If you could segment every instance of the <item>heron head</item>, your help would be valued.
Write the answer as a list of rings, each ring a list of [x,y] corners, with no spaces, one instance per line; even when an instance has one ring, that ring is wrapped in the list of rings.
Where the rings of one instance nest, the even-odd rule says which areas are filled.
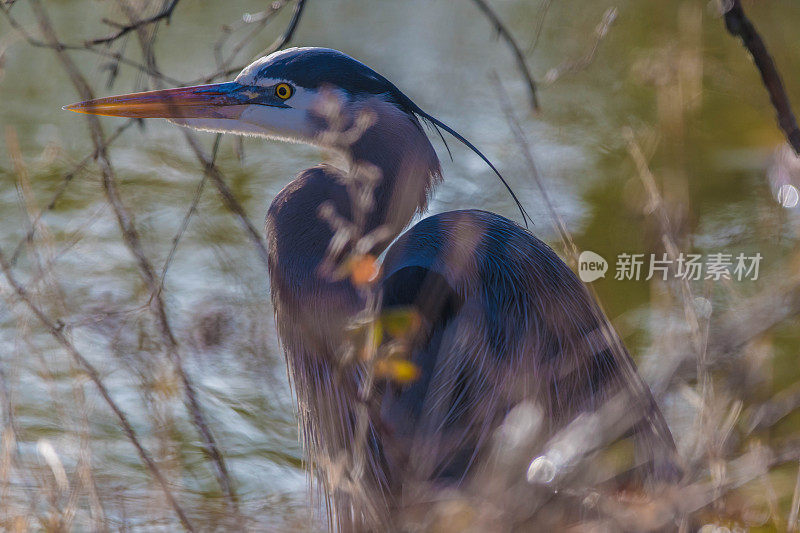
[[[372,101],[394,111],[392,121],[403,115],[419,128],[421,119],[452,135],[480,157],[494,172],[514,199],[526,224],[529,217],[511,188],[487,157],[459,133],[421,109],[392,83],[369,67],[339,51],[325,48],[309,47],[283,50],[261,58],[249,65],[232,82],[128,94],[96,99],[65,106],[67,110],[98,115],[140,118],[164,118],[180,125],[208,131],[275,138],[317,144],[337,145],[339,139],[323,134],[331,132],[330,103],[332,99],[345,114],[345,127],[352,123],[354,115],[351,111],[363,108],[362,104]]]
[[[65,106],[67,110],[98,115],[143,118],[165,118],[177,124],[201,130],[249,135],[316,143],[329,126],[324,105],[332,100],[346,108],[374,97],[392,105],[415,121],[419,108],[388,80],[370,68],[341,52],[329,48],[290,48],[261,58],[247,66],[232,82],[129,94],[96,99]]]

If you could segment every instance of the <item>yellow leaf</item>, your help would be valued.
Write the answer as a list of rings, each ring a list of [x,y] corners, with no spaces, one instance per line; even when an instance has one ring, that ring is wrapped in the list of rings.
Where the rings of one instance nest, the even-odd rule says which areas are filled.
[[[383,327],[388,334],[397,338],[410,339],[418,332],[421,325],[421,316],[413,307],[405,307],[403,308],[390,309],[383,312],[380,317],[380,321]]]
[[[413,363],[404,359],[390,358],[385,358],[377,361],[375,365],[375,373],[377,377],[384,378],[402,384],[407,384],[415,381],[419,376],[419,368]]]

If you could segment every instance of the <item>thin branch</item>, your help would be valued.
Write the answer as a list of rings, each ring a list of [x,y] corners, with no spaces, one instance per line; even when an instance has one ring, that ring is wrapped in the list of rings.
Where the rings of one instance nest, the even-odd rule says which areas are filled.
[[[144,260],[140,262],[142,272],[148,285],[151,296],[150,302],[166,345],[168,354],[184,387],[186,407],[204,442],[204,451],[215,467],[217,480],[225,495],[236,518],[241,521],[237,495],[223,456],[207,421],[193,384],[184,368],[180,348],[170,326],[163,297],[160,291],[160,281],[156,280],[155,270],[146,258],[142,249],[138,248],[138,255]],[[136,30],[142,50],[148,64],[154,71],[158,71],[155,54],[152,47],[155,33],[148,35],[143,26],[138,26]],[[162,83],[162,78],[156,76],[152,77],[156,83]],[[136,230],[131,225],[131,230]]]
[[[152,76],[157,76],[169,83],[176,85],[184,85],[184,82],[154,71],[147,66],[127,58],[119,53],[112,52],[102,48],[93,47],[87,44],[76,44],[64,43],[59,41],[53,42],[45,42],[32,36],[17,19],[12,16],[8,8],[0,5],[0,10],[4,15],[12,28],[30,45],[39,48],[44,48],[58,51],[62,51],[66,50],[87,52],[111,59],[121,64],[125,64]]]
[[[266,49],[261,52],[258,56],[265,56],[279,50],[288,44],[293,37],[298,25],[306,4],[306,0],[297,0],[292,16],[287,26],[281,36],[277,39]]]
[[[544,25],[545,20],[552,4],[552,0],[545,0],[540,10],[540,14],[537,21],[534,37],[528,49],[528,54],[532,54],[536,49],[538,45],[539,41]]]
[[[595,29],[595,38],[589,50],[582,56],[575,60],[567,61],[556,67],[549,70],[545,76],[545,82],[550,85],[566,73],[574,73],[586,68],[594,61],[601,42],[606,36],[611,26],[616,19],[617,15],[617,7],[610,7],[604,13],[600,21]]]
[[[769,428],[799,408],[800,408],[800,384],[797,383],[792,386],[780,391],[772,396],[769,400],[758,405],[752,406],[748,411],[745,428],[746,432],[748,433]]]
[[[168,254],[161,272],[158,288],[159,292],[163,291],[164,283],[166,276],[168,270],[181,239],[188,227],[190,219],[196,211],[206,183],[209,176],[209,171],[207,168],[196,190],[191,204],[189,209],[186,213],[179,229],[173,240],[171,248]],[[217,134],[212,151],[211,165],[215,163],[222,134]]]
[[[635,165],[640,179],[648,196],[648,209],[657,219],[665,249],[672,261],[677,259],[680,249],[668,209],[658,188],[655,177],[650,168],[649,163],[637,141],[631,128],[625,127],[622,132],[622,136],[626,143],[629,154]],[[680,286],[685,318],[690,328],[693,345],[697,360],[697,368],[698,382],[707,387],[709,378],[707,367],[708,362],[707,331],[704,333],[701,320],[697,313],[694,302],[694,294],[688,280],[684,276],[680,281]]]
[[[291,20],[280,37],[267,48],[257,55],[257,57],[268,55],[282,48],[288,44],[293,37],[303,12],[306,2],[305,0],[297,0]],[[222,68],[211,74],[193,81],[190,84],[205,83],[209,83],[219,78],[226,77],[239,72],[247,65],[243,64],[238,66]]]
[[[236,28],[232,28],[228,26],[224,27],[223,34],[214,45],[214,53],[219,70],[225,68],[225,65],[230,65],[236,57],[246,45],[253,41],[277,14],[288,4],[288,0],[279,0],[271,3],[266,10],[256,15],[247,15],[244,20],[240,22],[241,26],[255,25],[250,32],[236,43],[232,47],[227,59],[223,58],[223,50],[224,46],[231,37]]]
[[[493,9],[486,0],[472,0],[490,21],[500,36],[502,36],[511,49],[515,58],[518,67],[529,88],[531,105],[534,110],[539,111],[539,105],[536,84],[530,71],[523,53],[511,33]]]
[[[93,115],[85,115],[90,128],[91,137],[98,155],[97,161],[101,170],[103,186],[108,200],[116,216],[125,244],[135,259],[150,293],[155,294],[152,309],[169,356],[174,365],[183,385],[188,408],[194,423],[203,437],[206,444],[206,451],[216,464],[222,480],[222,486],[235,506],[235,498],[221,454],[205,421],[195,390],[183,368],[179,347],[170,325],[163,300],[157,292],[157,279],[154,269],[145,254],[132,217],[123,203],[117,190],[115,174],[106,150],[105,138],[98,118]],[[58,58],[83,99],[91,99],[93,95],[90,87],[72,60],[62,48],[54,47]],[[55,45],[58,41],[47,13],[38,0],[31,0],[31,4],[37,17],[42,33],[50,44]]]
[[[730,310],[720,317],[709,342],[709,361],[721,360],[727,354],[738,352],[750,342],[787,319],[800,315],[800,276],[794,274],[786,280],[783,274],[780,280],[776,280],[765,289],[749,299],[742,305]]]
[[[159,484],[169,503],[187,531],[194,531],[194,527],[172,493],[169,484],[150,455],[141,443],[136,433],[123,410],[117,404],[104,384],[98,371],[75,347],[61,328],[46,315],[33,301],[28,293],[15,278],[10,266],[0,250],[0,266],[7,281],[18,298],[23,301],[28,308],[56,340],[70,355],[78,366],[84,371],[95,385],[106,403],[112,410],[129,440],[133,444],[146,467]]]
[[[86,156],[68,172],[64,176],[58,189],[45,207],[37,215],[33,220],[33,224],[28,232],[18,243],[9,259],[9,264],[13,267],[24,249],[25,244],[32,241],[37,229],[38,224],[44,213],[52,210],[66,191],[69,185],[78,174],[83,171],[88,164],[97,157],[98,153],[96,148],[92,153]],[[106,140],[106,147],[111,144],[129,127],[138,119],[130,119],[120,126]]]
[[[744,46],[750,53],[759,71],[764,85],[767,90],[772,104],[777,114],[778,122],[785,135],[788,142],[799,156],[800,154],[800,132],[780,75],[772,57],[769,53],[763,40],[744,12],[740,0],[731,0],[729,8],[724,14],[724,18],[727,31],[732,35],[740,38]]]
[[[264,265],[268,265],[269,255],[262,233],[253,225],[242,206],[236,198],[232,191],[225,181],[223,175],[219,169],[205,153],[194,135],[188,130],[183,130],[188,143],[201,163],[207,170],[208,175],[221,197],[225,206],[234,214],[256,249]]]
[[[105,20],[107,24],[118,26],[119,30],[115,33],[103,38],[95,39],[87,42],[88,45],[108,44],[116,40],[130,32],[151,24],[164,20],[169,23],[171,17],[180,0],[171,0],[167,6],[160,12],[153,16],[146,18],[137,20],[134,22],[124,25],[120,25],[111,21]]]
[[[500,100],[501,106],[511,130],[522,152],[530,172],[545,203],[552,222],[561,239],[564,253],[569,258],[576,264],[578,259],[578,250],[562,217],[556,210],[542,181],[528,139],[515,115],[509,96],[496,72],[492,72],[492,76],[500,91]]]

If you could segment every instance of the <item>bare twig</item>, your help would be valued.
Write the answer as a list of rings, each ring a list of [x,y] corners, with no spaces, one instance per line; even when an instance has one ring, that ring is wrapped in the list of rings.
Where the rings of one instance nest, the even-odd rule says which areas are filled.
[[[194,388],[183,368],[180,350],[168,319],[164,302],[157,290],[158,280],[154,270],[144,251],[132,217],[123,203],[118,193],[114,171],[106,151],[106,144],[103,132],[98,119],[93,115],[86,115],[103,179],[103,185],[106,196],[116,216],[125,244],[135,259],[151,294],[156,295],[153,299],[153,311],[164,343],[183,385],[187,403],[193,422],[201,434],[206,444],[205,449],[216,465],[220,482],[234,507],[236,506],[236,497],[223,459],[204,417]],[[93,97],[90,87],[74,63],[64,50],[54,46],[58,58],[83,98],[88,100]],[[37,16],[42,32],[48,42],[55,45],[58,41],[46,12],[38,0],[32,0],[31,3]]]
[[[40,48],[52,49],[58,51],[66,51],[64,50],[87,52],[104,57],[109,58],[121,64],[125,64],[150,75],[158,76],[168,82],[177,85],[183,85],[184,82],[154,71],[142,64],[125,57],[121,54],[109,51],[103,48],[99,48],[86,44],[75,44],[65,43],[58,40],[55,42],[46,42],[32,36],[18,20],[12,16],[8,7],[4,6],[0,2],[0,10],[4,15],[9,24],[29,45]]]
[[[567,61],[556,67],[549,70],[545,76],[545,82],[549,84],[553,83],[562,76],[567,73],[579,71],[589,66],[594,60],[601,42],[608,33],[611,26],[616,19],[617,13],[616,7],[610,7],[604,13],[600,23],[595,27],[595,38],[587,52],[577,60]]]
[[[267,48],[257,55],[262,56],[268,55],[284,47],[291,41],[298,26],[306,4],[306,0],[296,0],[296,4],[291,18],[287,26],[282,34]]]
[[[746,431],[751,432],[771,427],[779,421],[800,407],[800,384],[794,384],[794,385],[777,393],[767,401],[759,405],[754,406],[749,409],[746,420]]]
[[[786,279],[777,280],[772,286],[749,299],[738,308],[732,309],[720,317],[709,340],[709,361],[717,360],[728,354],[737,352],[748,343],[790,317],[800,315],[800,276],[794,275]]]
[[[472,0],[476,5],[484,14],[489,20],[499,34],[505,40],[512,51],[519,69],[528,86],[532,109],[539,111],[539,106],[536,84],[526,62],[525,56],[511,33],[493,9],[486,0]]]
[[[161,272],[160,280],[158,286],[159,292],[163,290],[165,278],[181,238],[187,229],[190,219],[196,211],[210,172],[206,169],[197,188],[189,209],[186,213],[179,229],[173,240],[172,246],[168,254]],[[217,134],[212,152],[211,165],[215,163],[222,134]]]
[[[565,255],[577,264],[579,252],[563,219],[556,210],[545,187],[535,162],[530,144],[515,115],[508,95],[498,75],[493,71],[493,78],[500,91],[501,98],[500,100],[501,106],[511,130],[517,142],[521,149],[529,170],[545,203],[553,225],[560,237]]]
[[[299,23],[305,7],[306,0],[297,0],[292,17],[284,31],[270,46],[255,56],[258,57],[268,55],[284,47],[289,44]],[[223,68],[211,74],[193,81],[192,83],[208,83],[222,77],[226,77],[239,72],[247,65],[244,64],[236,66]]]
[[[105,386],[99,373],[96,369],[75,347],[61,328],[44,313],[32,300],[25,288],[21,286],[14,276],[10,266],[0,250],[0,268],[3,272],[9,285],[17,296],[37,318],[62,347],[66,350],[76,363],[88,376],[95,385],[106,403],[112,410],[129,440],[133,444],[145,466],[161,487],[169,503],[177,515],[185,529],[189,531],[194,531],[194,527],[174,496],[166,479],[150,455],[141,443],[127,416],[112,398],[110,393]]]
[[[219,169],[205,153],[194,135],[188,130],[184,130],[187,141],[206,171],[221,197],[224,205],[234,214],[258,253],[261,260],[265,266],[268,264],[269,254],[261,232],[253,225],[242,206],[236,198],[232,191],[225,181],[223,175]]]
[[[540,13],[537,19],[536,28],[532,41],[527,50],[528,54],[532,54],[535,51],[540,39],[544,25],[545,20],[552,4],[552,0],[545,0],[539,10]]]
[[[175,367],[184,388],[186,406],[189,413],[204,442],[204,451],[215,467],[215,474],[220,485],[236,518],[241,519],[238,504],[238,498],[224,459],[214,436],[208,424],[194,386],[184,368],[182,358],[181,349],[176,340],[170,326],[163,297],[160,291],[161,281],[156,279],[154,267],[145,258],[143,250],[139,249],[140,255],[145,261],[141,265],[151,296],[151,301],[168,353]],[[148,66],[154,71],[158,72],[155,53],[152,46],[155,33],[148,34],[143,26],[139,26],[135,29]],[[157,76],[152,77],[156,83],[161,83],[162,79]],[[219,148],[217,142],[214,149]]]
[[[769,53],[763,40],[744,12],[740,0],[730,0],[724,18],[727,31],[734,36],[738,36],[751,55],[760,73],[763,83],[769,94],[770,100],[777,114],[778,122],[785,135],[788,142],[799,156],[800,154],[800,132],[780,75],[774,61]]]
[[[137,30],[151,24],[165,20],[168,24],[172,15],[180,0],[170,0],[168,4],[158,13],[148,18],[140,19],[125,25],[121,25],[107,20],[105,22],[119,27],[118,31],[106,37],[94,39],[86,43],[90,45],[107,44],[112,42],[132,31]]]
[[[86,156],[79,162],[68,172],[64,176],[58,189],[45,207],[34,217],[32,226],[26,234],[20,241],[15,248],[9,260],[10,265],[14,266],[24,248],[25,244],[31,242],[36,232],[37,225],[44,213],[52,210],[63,195],[68,187],[75,177],[83,171],[90,162],[96,158],[99,150],[95,149],[92,153]],[[106,140],[106,147],[111,144],[129,127],[136,122],[136,119],[130,119],[116,129]]]
[[[227,59],[223,58],[223,48],[235,29],[228,26],[224,28],[222,37],[214,44],[214,51],[219,70],[227,68],[246,45],[250,43],[268,24],[274,16],[278,13],[288,4],[288,0],[278,0],[271,3],[266,10],[256,15],[247,15],[245,19],[238,24],[243,25],[247,25],[254,24],[255,26],[249,33],[235,44],[228,55]]]
[[[655,177],[650,169],[649,164],[636,139],[631,128],[627,127],[622,130],[622,135],[626,142],[629,154],[635,165],[640,179],[648,195],[647,209],[656,216],[664,245],[669,256],[674,262],[677,258],[680,250],[667,207],[656,184]],[[701,385],[701,399],[707,403],[710,384],[710,377],[708,371],[708,347],[707,330],[703,325],[695,307],[693,290],[687,279],[681,278],[680,285],[684,316],[690,328],[693,347],[697,361],[697,375],[698,381]]]

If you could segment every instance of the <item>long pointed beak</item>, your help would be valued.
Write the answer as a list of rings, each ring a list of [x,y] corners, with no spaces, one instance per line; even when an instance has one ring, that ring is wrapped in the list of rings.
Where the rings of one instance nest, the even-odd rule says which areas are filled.
[[[107,116],[139,118],[215,118],[238,119],[247,104],[252,103],[259,97],[253,90],[234,82],[223,83],[136,93],[114,96],[86,101],[64,106],[63,109],[82,113]]]

